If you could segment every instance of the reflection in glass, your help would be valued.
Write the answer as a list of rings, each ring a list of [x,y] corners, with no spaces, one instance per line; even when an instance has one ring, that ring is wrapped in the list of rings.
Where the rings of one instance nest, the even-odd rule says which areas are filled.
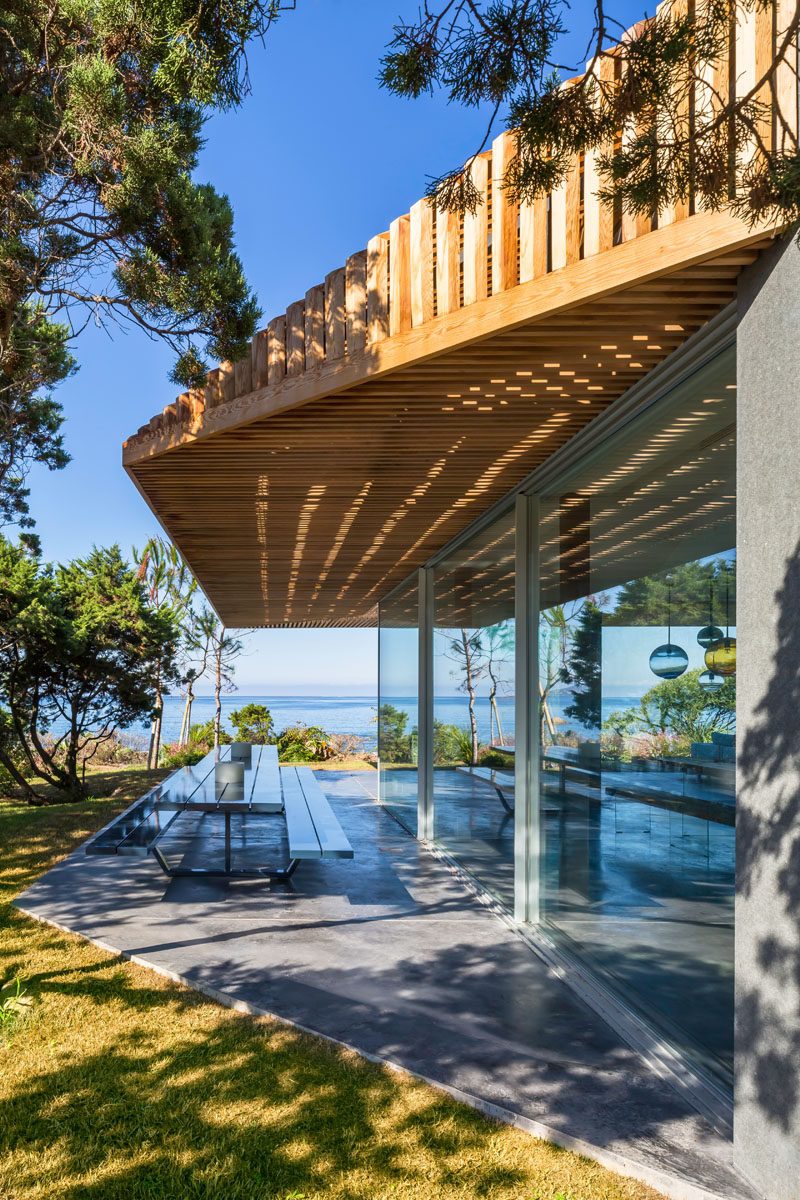
[[[735,645],[735,380],[733,354],[725,353],[657,405],[556,496],[541,498],[540,732],[541,736],[542,919],[562,944],[590,964],[630,1004],[686,1052],[724,1076],[731,1067],[733,1024],[733,947],[735,679],[705,661],[703,641],[709,621],[709,594],[728,596],[730,641]],[[653,674],[653,646],[667,661]]]
[[[418,589],[416,576],[396,589],[379,606],[379,664],[378,749],[380,773],[379,792],[381,800],[398,820],[414,835],[417,831],[418,649]]]
[[[510,512],[463,546],[435,569],[434,596],[434,837],[492,894],[511,907],[513,903],[514,841],[514,515]]]

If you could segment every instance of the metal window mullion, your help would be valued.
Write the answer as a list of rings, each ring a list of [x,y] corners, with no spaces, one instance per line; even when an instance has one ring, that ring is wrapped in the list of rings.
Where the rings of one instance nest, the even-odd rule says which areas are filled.
[[[418,812],[417,835],[420,840],[429,841],[433,839],[434,812],[433,781],[433,633],[434,607],[434,571],[430,568],[420,568],[418,576],[419,640],[418,698]]]
[[[537,496],[518,496],[515,507],[515,859],[514,914],[517,921],[537,923],[539,919],[540,854],[539,797],[540,730],[538,685],[539,679],[538,646],[539,603],[538,500]]]

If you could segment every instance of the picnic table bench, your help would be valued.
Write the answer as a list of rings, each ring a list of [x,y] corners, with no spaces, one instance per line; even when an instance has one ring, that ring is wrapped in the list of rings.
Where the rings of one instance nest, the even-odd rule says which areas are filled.
[[[98,833],[84,848],[88,855],[153,856],[163,871],[172,877],[256,877],[289,880],[301,860],[326,857],[353,858],[353,850],[310,767],[279,767],[276,746],[252,746],[248,754],[243,743],[208,753],[197,765],[176,771]],[[171,865],[159,843],[181,815],[188,813],[216,813],[224,816],[225,842],[225,868]],[[289,860],[283,867],[236,867],[232,866],[231,823],[232,816],[283,814],[286,824]]]

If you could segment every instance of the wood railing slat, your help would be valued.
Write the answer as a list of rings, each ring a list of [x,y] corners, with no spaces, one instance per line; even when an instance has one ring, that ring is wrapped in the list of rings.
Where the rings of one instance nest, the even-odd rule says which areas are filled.
[[[286,317],[286,374],[293,377],[302,373],[305,368],[305,306],[303,300],[294,302],[287,308]]]
[[[324,285],[319,284],[309,289],[306,294],[304,314],[305,326],[305,369],[312,369],[324,361],[325,353],[325,324]]]
[[[460,224],[458,214],[437,210],[436,217],[436,294],[437,312],[440,316],[456,310],[459,306],[459,244]]]
[[[789,62],[784,62],[779,65],[776,74],[776,105],[774,143],[775,148],[790,153],[796,149],[798,138],[798,83],[796,73],[792,70],[791,61],[798,62],[797,47],[797,37],[794,41],[794,53]],[[776,15],[776,49],[781,45],[794,13],[795,0],[777,0]]]
[[[475,212],[465,212],[463,220],[463,299],[465,305],[485,299],[488,294],[488,190],[489,164],[487,158],[479,156],[475,158],[470,167],[471,180],[482,198]]]
[[[518,207],[503,184],[506,172],[516,154],[517,135],[511,131],[506,131],[493,140],[492,147],[492,293],[496,294],[515,286],[517,282],[517,266],[518,256],[517,229]]]
[[[366,249],[352,255],[346,260],[345,299],[346,329],[346,349],[348,354],[364,350],[366,343],[366,311],[367,289],[366,284],[367,258]]]
[[[345,313],[345,267],[330,272],[325,278],[325,347],[327,360],[334,360],[343,357],[345,350],[346,324]]]
[[[267,328],[268,336],[268,384],[273,385],[281,382],[285,376],[286,370],[286,319],[284,313],[270,321]]]
[[[389,327],[388,296],[389,244],[386,234],[380,234],[370,240],[367,247],[367,311],[368,340],[371,345],[388,337]]]
[[[207,373],[204,394],[205,409],[211,409],[217,406],[220,401],[219,369],[215,368]]]
[[[252,385],[254,389],[266,386],[268,381],[267,350],[268,334],[266,328],[255,333],[251,341]]]
[[[227,403],[234,399],[236,394],[235,387],[234,364],[224,360],[219,367],[219,383],[220,403]]]
[[[390,263],[389,326],[391,335],[406,332],[412,326],[411,307],[410,227],[410,216],[404,215],[393,220],[390,227]]]
[[[584,222],[584,258],[609,250],[613,246],[614,226],[614,204],[602,204],[597,194],[602,184],[599,166],[599,160],[613,149],[612,144],[604,143],[596,148],[587,150],[584,157],[584,189],[583,200]],[[596,87],[610,87],[614,84],[616,66],[615,59],[605,56],[596,65],[595,74],[598,81]],[[596,102],[602,103],[598,94]]]
[[[234,366],[234,390],[235,396],[239,396],[247,394],[252,390],[252,364],[250,354],[246,357],[236,362]]]
[[[416,328],[432,319],[434,314],[433,243],[433,207],[426,197],[412,205],[410,212],[410,261],[411,283],[411,310],[412,326]]]

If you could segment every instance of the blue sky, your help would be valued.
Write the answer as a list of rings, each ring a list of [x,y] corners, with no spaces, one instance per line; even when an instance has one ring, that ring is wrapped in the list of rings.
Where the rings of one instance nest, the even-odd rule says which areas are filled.
[[[378,89],[375,75],[395,17],[414,17],[416,0],[297,0],[297,10],[285,13],[264,47],[253,45],[250,57],[252,91],[241,110],[215,117],[206,128],[207,143],[196,175],[228,194],[234,207],[238,250],[267,320],[303,294],[412,204],[424,192],[426,177],[463,162],[483,133],[483,114],[449,107],[439,97],[403,102]],[[141,545],[157,528],[153,517],[121,469],[121,442],[167,403],[176,392],[167,377],[172,359],[165,348],[134,332],[110,336],[100,329],[88,328],[76,346],[81,370],[57,392],[67,414],[66,443],[74,461],[62,473],[32,472],[32,507],[47,559],[64,560],[86,552],[94,544]],[[236,677],[241,691],[286,694],[296,690],[370,695],[376,684],[376,638],[373,630],[344,631],[262,631],[254,636]],[[563,53],[581,54],[592,6],[583,0],[570,9],[575,31]],[[617,10],[630,22],[643,14],[638,6],[624,1]]]

